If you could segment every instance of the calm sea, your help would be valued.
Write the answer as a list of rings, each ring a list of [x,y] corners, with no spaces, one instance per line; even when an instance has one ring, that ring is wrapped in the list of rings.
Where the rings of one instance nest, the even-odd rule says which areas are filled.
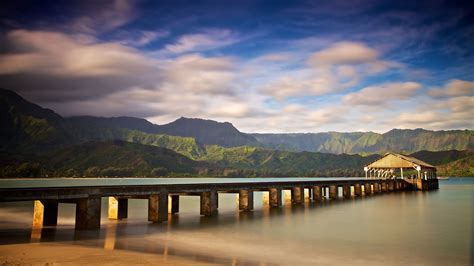
[[[318,204],[307,202],[304,207],[295,207],[287,203],[280,209],[270,209],[263,203],[263,193],[255,193],[255,210],[250,213],[238,212],[235,194],[219,194],[219,214],[215,217],[200,217],[199,212],[199,197],[180,197],[180,213],[170,217],[170,222],[161,224],[151,224],[147,222],[147,200],[129,200],[129,218],[121,221],[110,221],[106,219],[107,199],[103,199],[101,230],[96,232],[75,232],[74,227],[74,204],[60,204],[58,227],[31,230],[33,202],[9,203],[0,203],[0,245],[20,243],[56,242],[66,245],[79,245],[104,249],[117,249],[177,256],[196,261],[223,264],[265,265],[280,264],[302,265],[315,264],[361,265],[472,265],[474,260],[474,178],[452,178],[440,181],[440,190],[424,192],[403,192],[344,200],[329,201]]]

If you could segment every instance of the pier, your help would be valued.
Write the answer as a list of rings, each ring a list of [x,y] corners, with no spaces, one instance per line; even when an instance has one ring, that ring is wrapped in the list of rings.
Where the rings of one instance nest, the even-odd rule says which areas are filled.
[[[34,201],[33,227],[57,226],[58,210],[58,203],[72,203],[76,205],[75,229],[80,230],[100,229],[101,199],[108,196],[108,219],[126,219],[128,214],[128,199],[142,199],[148,201],[148,221],[156,224],[168,221],[168,214],[179,214],[179,196],[195,196],[200,198],[200,214],[206,216],[217,216],[219,193],[233,193],[238,195],[238,202],[239,210],[246,212],[253,210],[254,202],[253,192],[258,191],[268,192],[268,205],[272,208],[280,208],[283,203],[283,194],[288,195],[293,205],[304,205],[306,193],[310,201],[314,202],[372,196],[372,195],[413,189],[412,183],[403,179],[365,178],[218,178],[163,178],[155,179],[130,178],[126,179],[116,178],[109,179],[81,179],[1,180],[0,185],[0,202],[29,201]]]

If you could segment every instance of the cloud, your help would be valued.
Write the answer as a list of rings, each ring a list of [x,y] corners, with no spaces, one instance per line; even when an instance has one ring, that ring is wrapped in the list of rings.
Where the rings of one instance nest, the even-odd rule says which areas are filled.
[[[310,64],[316,67],[327,65],[327,66],[336,65],[355,65],[370,62],[376,61],[379,55],[378,51],[374,49],[367,47],[365,44],[352,42],[338,42],[330,47],[315,53],[313,53],[309,59]]]
[[[306,64],[298,71],[288,71],[288,69],[284,69],[284,74],[261,87],[260,91],[275,98],[280,101],[292,97],[315,96],[341,92],[357,85],[367,77],[384,72],[392,68],[401,67],[402,65],[395,62],[380,60],[380,53],[376,50],[362,43],[350,42],[337,42],[327,47],[307,55]]]
[[[166,63],[166,67],[163,67],[166,80],[164,87],[169,87],[170,90],[181,90],[189,92],[187,93],[200,94],[204,93],[209,94],[233,94],[233,84],[237,83],[236,78],[236,68],[233,59],[229,57],[216,57],[210,58],[204,57],[198,54],[189,54],[177,58]]]
[[[166,45],[164,49],[168,52],[176,54],[191,52],[204,51],[218,48],[226,46],[234,43],[240,40],[230,30],[224,29],[213,29],[211,30],[207,30],[201,33],[189,34],[181,36],[175,43]]]
[[[474,93],[474,82],[455,79],[448,81],[448,83],[443,87],[437,88],[433,88],[429,91],[429,95],[436,98],[454,97],[461,96],[466,96],[473,95]]]
[[[405,100],[413,97],[416,93],[422,86],[421,84],[414,82],[404,82],[402,83],[390,83],[374,86],[366,87],[357,92],[348,94],[343,97],[343,103],[347,104],[356,105],[382,105],[388,102],[396,100]]]
[[[120,27],[131,21],[136,15],[135,4],[135,0],[113,0],[111,1],[104,1],[106,4],[102,6],[94,5],[89,14],[81,16],[72,20],[71,24],[66,26],[69,28],[66,30],[94,35]]]
[[[118,42],[124,45],[130,46],[139,47],[145,46],[161,38],[169,36],[169,31],[164,30],[150,31],[146,31],[141,30],[137,31],[121,31],[116,38]]]

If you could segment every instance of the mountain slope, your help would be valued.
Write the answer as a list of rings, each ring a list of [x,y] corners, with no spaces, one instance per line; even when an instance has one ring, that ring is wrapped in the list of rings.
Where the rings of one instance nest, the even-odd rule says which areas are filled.
[[[28,102],[18,95],[8,90],[0,89],[0,150],[9,150],[31,152],[39,150],[50,150],[60,146],[66,145],[70,137],[68,132],[64,127],[64,119],[60,116],[49,109],[45,109],[35,104]]]
[[[211,167],[208,163],[195,161],[187,157],[168,149],[121,141],[108,141],[106,142],[91,142],[75,145],[45,154],[39,157],[23,158],[19,157],[14,161],[10,160],[0,161],[0,176],[7,177],[29,176],[33,177],[46,175],[51,176],[156,176],[183,175],[196,175],[200,168],[204,168]]]
[[[191,118],[186,118],[182,117],[175,121],[168,124],[163,125],[159,127],[159,133],[177,136],[188,137],[193,137],[200,143],[210,145],[219,145],[225,147],[230,147],[246,145],[259,145],[255,138],[249,135],[242,133],[234,127],[231,123],[225,122],[222,123],[210,120]]]
[[[410,153],[422,150],[438,151],[451,150],[453,149],[460,150],[474,149],[474,131],[468,130],[434,131],[419,129],[394,129],[386,133],[382,134],[371,132],[364,132],[342,133],[337,132],[319,133],[295,134],[252,134],[260,143],[269,148],[275,148],[284,149],[292,151],[306,151],[332,153],[347,153],[351,154],[364,153],[384,153],[390,151],[404,153]]]

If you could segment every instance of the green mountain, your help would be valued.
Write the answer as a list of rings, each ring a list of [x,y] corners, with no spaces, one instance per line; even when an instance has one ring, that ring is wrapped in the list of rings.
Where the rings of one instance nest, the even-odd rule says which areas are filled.
[[[23,156],[25,157],[18,156],[13,160],[0,160],[0,177],[37,176],[102,176],[106,177],[121,176],[150,176],[197,175],[201,169],[206,169],[214,167],[206,162],[199,162],[177,153],[169,149],[133,143],[121,141],[110,141],[106,142],[89,142],[64,148],[38,156],[31,157]]]
[[[144,119],[129,117],[105,118],[88,116],[64,118],[50,110],[42,108],[7,90],[0,90],[0,176],[125,176],[190,175],[223,176],[360,176],[364,165],[377,158],[387,150],[405,153],[416,152],[412,155],[435,165],[439,165],[444,173],[469,174],[472,170],[462,172],[458,169],[472,169],[472,151],[456,151],[462,149],[473,149],[473,131],[467,130],[448,131],[406,130],[395,129],[384,134],[370,132],[342,133],[335,132],[308,134],[246,134],[239,131],[229,123],[221,123],[208,120],[181,118],[167,125],[155,125]],[[368,157],[350,153],[373,154]]]
[[[78,128],[89,133],[84,136],[78,136],[88,139],[97,134],[97,130],[106,131],[120,130],[125,129],[150,134],[164,134],[168,135],[193,138],[201,144],[210,145],[218,145],[226,147],[230,147],[246,145],[259,145],[254,137],[240,132],[231,124],[227,122],[222,123],[210,120],[186,118],[182,117],[173,122],[163,125],[155,125],[144,119],[129,117],[117,117],[109,118],[85,116],[75,117],[67,118],[68,123],[72,125],[74,128]]]
[[[64,119],[62,117],[50,110],[42,108],[25,100],[18,95],[8,90],[0,89],[0,151],[27,151],[31,152],[41,150],[48,150],[66,144],[70,138],[69,134],[65,127]]]
[[[422,150],[437,151],[474,149],[474,131],[468,130],[433,131],[421,129],[394,129],[386,133],[382,134],[371,132],[363,132],[341,133],[337,132],[319,133],[295,134],[252,134],[260,143],[269,148],[273,148],[284,149],[292,151],[306,151],[330,153],[367,154],[379,153],[380,154],[391,151],[402,153],[411,153]]]

